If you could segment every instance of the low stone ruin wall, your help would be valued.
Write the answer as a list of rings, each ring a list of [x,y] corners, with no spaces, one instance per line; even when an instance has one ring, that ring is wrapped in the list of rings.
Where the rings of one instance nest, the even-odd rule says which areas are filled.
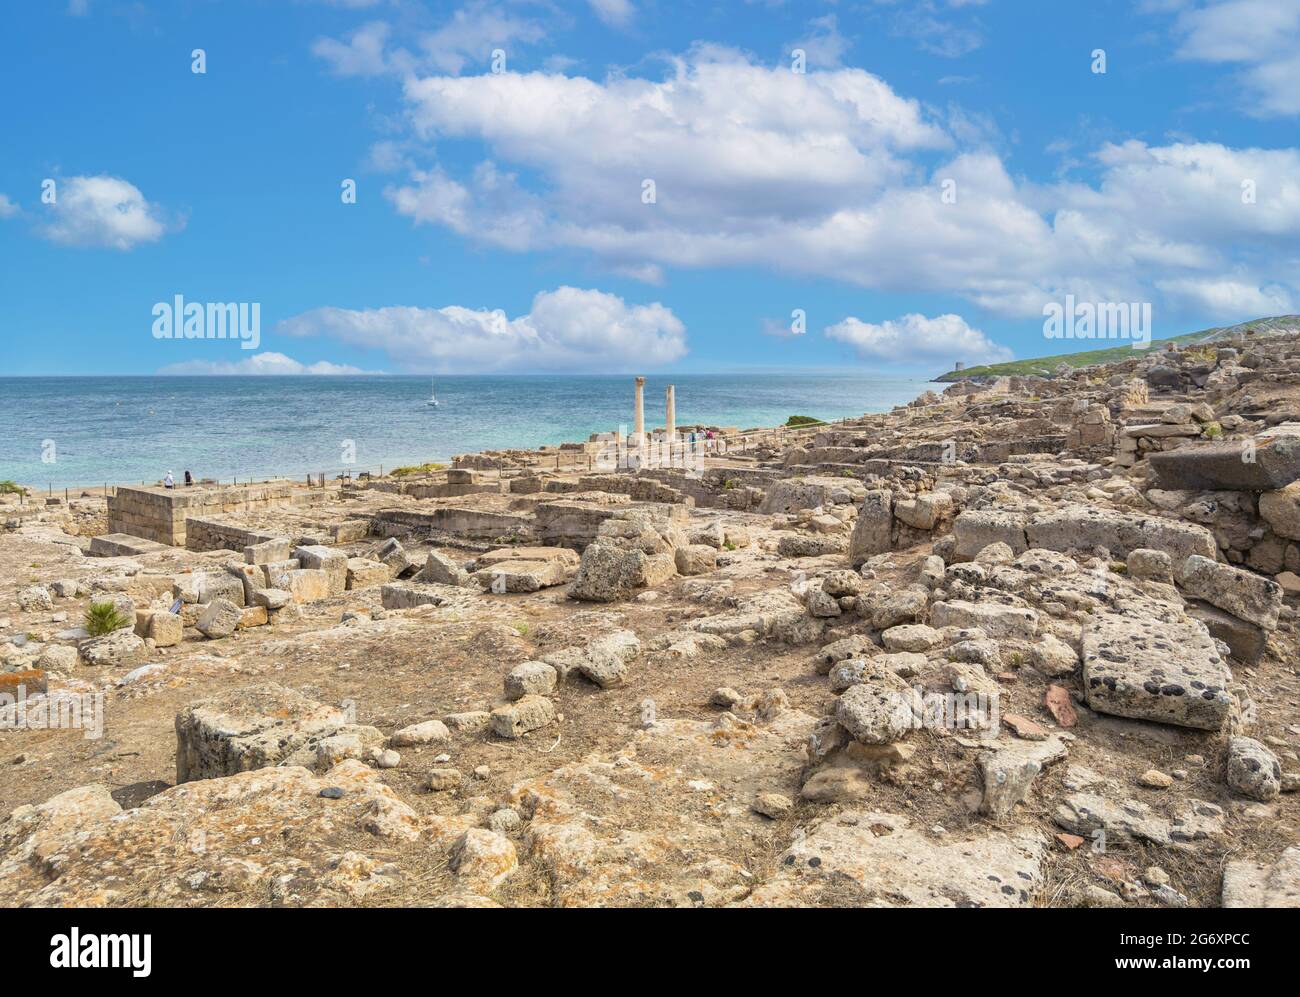
[[[270,532],[250,530],[219,521],[189,517],[186,522],[186,548],[197,551],[226,550],[242,551],[245,547],[276,539],[278,535]]]
[[[1140,460],[1145,459],[1151,454],[1175,449],[1202,437],[1202,428],[1194,423],[1188,425],[1157,423],[1126,426],[1120,431],[1116,453],[1116,463],[1122,467],[1132,467]]]
[[[272,482],[261,484],[220,487],[179,487],[172,489],[153,487],[120,487],[108,499],[108,532],[125,534],[175,546],[187,546],[187,520],[193,518],[205,519],[249,513],[310,500],[311,496],[305,492],[297,494],[289,482]]]
[[[371,532],[380,537],[395,537],[419,534],[443,533],[475,539],[491,539],[532,535],[534,524],[532,518],[526,514],[494,512],[468,508],[451,507],[427,511],[385,510],[378,512],[371,521]]]

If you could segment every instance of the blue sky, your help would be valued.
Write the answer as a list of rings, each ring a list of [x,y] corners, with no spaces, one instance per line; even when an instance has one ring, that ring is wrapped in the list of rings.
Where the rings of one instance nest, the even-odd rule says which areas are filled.
[[[1060,3],[1031,0],[679,3],[658,0],[420,3],[398,0],[77,0],[11,5],[0,45],[0,149],[0,375],[93,373],[707,371],[789,366],[933,373],[949,366],[1096,346],[1044,339],[1043,308],[1053,301],[1151,302],[1155,336],[1300,310],[1300,0],[1167,0]],[[258,303],[260,342],[154,337],[155,304],[184,301]],[[343,180],[356,181],[356,204],[342,203]],[[203,49],[206,72],[193,73],[193,50]]]

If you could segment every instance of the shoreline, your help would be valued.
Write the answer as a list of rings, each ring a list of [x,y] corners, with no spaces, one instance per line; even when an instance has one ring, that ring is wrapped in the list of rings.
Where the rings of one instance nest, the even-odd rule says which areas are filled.
[[[285,481],[305,486],[308,475],[325,474],[326,485],[339,481],[339,472],[346,470],[353,481],[366,474],[376,478],[391,478],[393,470],[404,467],[440,464],[450,468],[456,456],[515,451],[537,454],[573,452],[565,449],[586,441],[566,440],[559,444],[483,448],[478,450],[467,450],[445,458],[432,457],[394,458],[364,465],[276,474],[233,475],[206,479],[208,486]],[[162,487],[161,477],[154,481],[124,480],[100,482],[93,485],[81,484],[57,484],[51,489],[48,482],[38,487],[24,482],[14,482],[25,489],[31,498],[54,496],[66,491],[71,499],[87,493],[92,497],[105,495],[107,489],[142,487]],[[741,433],[773,432],[780,426],[753,426],[740,428]],[[829,425],[871,413],[859,413],[821,421],[820,425]],[[184,490],[183,468],[178,474],[173,467],[177,490]],[[714,423],[697,423],[692,425],[721,429]],[[193,488],[205,484],[205,479],[196,479]]]
[[[365,473],[375,477],[389,477],[393,469],[406,466],[417,466],[427,463],[442,463],[450,467],[455,456],[515,450],[536,453],[561,451],[564,447],[584,443],[589,436],[610,431],[618,427],[590,428],[585,437],[568,439],[555,443],[529,445],[525,443],[457,450],[454,454],[439,455],[426,453],[418,456],[396,456],[342,466],[337,463],[331,467],[328,461],[311,470],[299,469],[258,473],[213,476],[207,475],[196,479],[196,486],[205,478],[216,484],[279,481],[306,483],[307,475],[325,474],[327,482],[336,481],[345,470],[354,480]],[[142,481],[137,477],[79,482],[59,481],[34,482],[29,480],[8,479],[0,472],[0,480],[10,480],[26,490],[31,498],[59,496],[60,492],[68,492],[69,499],[87,493],[92,497],[105,494],[105,489],[161,486],[162,474],[152,481]],[[822,420],[828,424],[869,414],[891,411],[895,406],[884,405],[874,409],[863,409],[832,415]],[[917,390],[902,404],[906,404],[932,390],[933,381],[917,379],[914,386]],[[768,431],[776,429],[781,424],[735,427],[744,432]],[[718,430],[725,424],[717,421],[695,420],[684,425],[708,427]],[[181,489],[185,467],[173,465],[171,469],[177,480],[177,487]],[[296,375],[280,379],[285,380],[313,377],[317,375]],[[790,411],[789,416],[811,414],[806,411]],[[244,376],[249,380],[263,380],[265,376]],[[335,380],[346,375],[319,375]],[[117,376],[105,375],[104,380],[115,380]],[[591,375],[602,379],[610,375]],[[799,405],[798,400],[793,400],[790,405]],[[518,375],[524,377],[547,375]],[[648,423],[654,421],[647,415]]]

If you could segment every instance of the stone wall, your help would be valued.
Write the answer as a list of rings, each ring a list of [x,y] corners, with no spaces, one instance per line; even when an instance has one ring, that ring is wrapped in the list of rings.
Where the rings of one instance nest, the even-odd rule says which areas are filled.
[[[1074,404],[1071,414],[1071,427],[1066,440],[1066,448],[1071,450],[1086,449],[1097,447],[1112,448],[1115,440],[1115,427],[1111,419],[1109,408],[1105,404],[1093,403],[1081,399]]]
[[[280,535],[269,532],[244,529],[227,523],[193,517],[186,519],[186,548],[197,551],[228,550],[241,551],[244,547],[277,539]]]
[[[125,534],[175,546],[187,546],[187,520],[193,518],[206,519],[299,503],[294,488],[288,481],[261,484],[217,487],[198,487],[167,489],[156,487],[120,487],[108,499],[108,532]],[[301,493],[303,500],[311,498],[305,493]]]
[[[372,518],[371,532],[382,537],[443,533],[475,539],[489,539],[526,535],[530,533],[534,524],[531,516],[525,514],[494,512],[467,507],[461,508],[450,507],[428,511],[382,510]]]

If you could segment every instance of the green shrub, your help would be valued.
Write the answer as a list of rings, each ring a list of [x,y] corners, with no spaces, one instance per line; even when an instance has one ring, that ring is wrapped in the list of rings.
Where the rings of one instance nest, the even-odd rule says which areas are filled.
[[[421,465],[400,467],[393,470],[391,474],[399,477],[420,474],[425,474],[447,468],[445,464],[433,462],[428,462]]]
[[[791,415],[785,424],[786,427],[797,427],[815,425],[823,425],[824,421],[811,416],[801,415]]]
[[[126,626],[131,622],[121,613],[113,603],[104,602],[90,604],[85,613],[84,622],[84,627],[91,636],[101,636]]]
[[[23,494],[25,490],[11,480],[0,480],[0,494]]]

